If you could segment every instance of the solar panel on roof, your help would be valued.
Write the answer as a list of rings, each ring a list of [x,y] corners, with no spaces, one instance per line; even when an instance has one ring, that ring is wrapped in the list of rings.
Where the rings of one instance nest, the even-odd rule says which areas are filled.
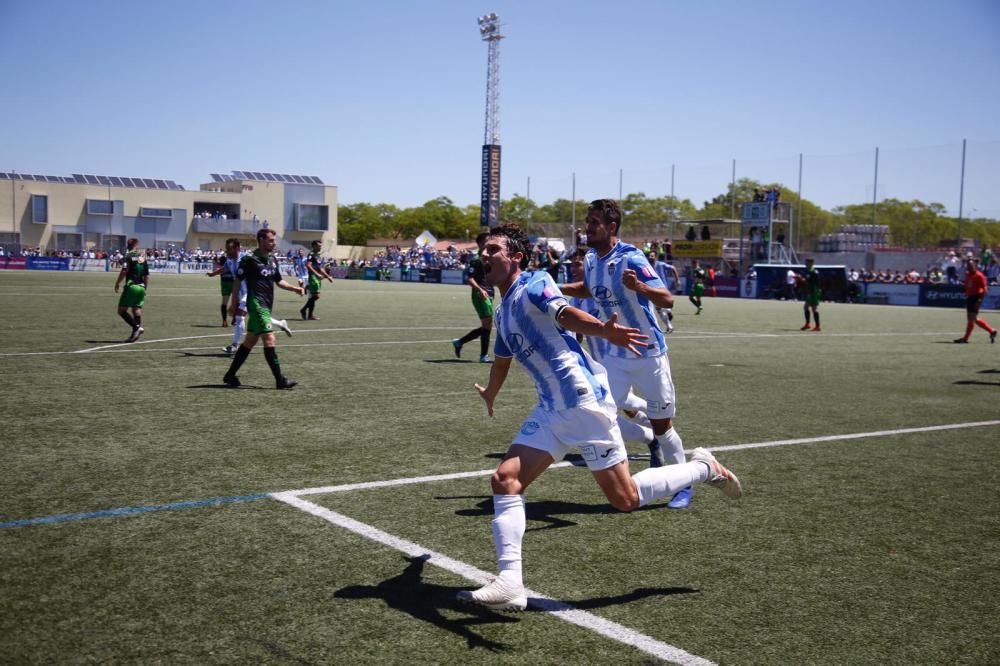
[[[109,180],[107,176],[97,176],[97,178],[100,184],[104,185],[108,185],[110,181]]]
[[[158,189],[167,189],[167,187],[165,181],[161,179],[155,179],[154,181]]]
[[[259,181],[264,181],[265,179],[262,173],[258,172],[252,172],[253,179]]]
[[[223,177],[218,174],[210,174],[210,176],[214,182],[223,182]]]
[[[282,177],[284,182],[290,183],[295,181],[292,178],[289,174],[281,174]]]
[[[142,179],[138,178],[132,178],[133,186],[139,188],[143,188],[145,190],[146,186]]]
[[[0,172],[0,179],[9,179],[9,175],[8,174],[4,172]]]
[[[222,175],[223,182],[233,182],[234,180],[235,179],[231,176],[227,175]]]
[[[319,185],[324,185],[324,183],[319,177],[315,176],[313,176],[314,182]]]
[[[117,187],[121,187],[122,183],[119,177],[111,176],[109,179],[112,185]]]
[[[47,183],[48,182],[61,182],[61,178],[60,178],[56,176],[46,176],[44,177]]]
[[[146,187],[150,189],[154,189],[156,188],[155,183],[152,179],[144,178],[142,180]]]
[[[79,174],[72,174],[75,183],[84,184],[86,184],[86,180],[83,175]]]
[[[264,176],[266,180],[273,182],[277,182],[277,179],[274,174],[270,173],[263,173],[262,175]]]
[[[75,182],[75,180],[71,177],[62,177],[62,182],[68,184],[76,183]]]
[[[293,177],[296,181],[296,182],[305,184],[307,182],[302,176],[298,175],[294,175]]]
[[[173,190],[177,190],[179,187],[175,181],[171,180],[167,180],[166,183],[168,187],[168,189]]]
[[[84,177],[86,181],[87,184],[92,184],[96,185],[100,183],[97,180],[96,176],[89,174],[85,174]]]
[[[244,179],[244,177],[243,172],[234,170],[232,173],[234,178],[234,179],[238,179],[240,180]]]

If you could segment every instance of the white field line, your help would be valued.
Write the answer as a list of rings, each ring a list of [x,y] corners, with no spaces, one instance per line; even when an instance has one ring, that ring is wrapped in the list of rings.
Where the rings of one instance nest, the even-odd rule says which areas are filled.
[[[664,661],[685,666],[713,666],[712,662],[618,624],[579,609],[531,590],[526,590],[530,605],[563,620],[611,639],[633,647]],[[378,543],[395,549],[413,557],[428,556],[429,563],[481,585],[486,584],[491,577],[487,572],[395,536],[371,526],[302,499],[294,492],[273,493],[271,497]]]
[[[66,351],[20,352],[0,353],[0,358],[5,357],[121,352],[172,352],[213,350],[215,347],[152,348],[143,348],[139,345],[145,345],[176,341],[231,337],[231,333],[215,334],[172,338],[143,340],[133,343],[116,343],[78,350]],[[794,333],[780,334],[747,333],[673,334],[667,340],[706,340],[742,338],[783,338],[816,339],[816,337]],[[291,347],[356,346],[373,345],[421,344],[450,342],[450,340],[413,340],[370,342],[318,343],[282,344],[282,348]],[[951,335],[955,332],[925,332],[905,332],[824,334],[824,337],[858,338],[863,337],[938,337]],[[465,327],[456,325],[447,327],[348,328],[293,330],[296,335],[309,333],[401,330],[457,330]]]
[[[488,582],[490,575],[486,572],[382,531],[376,528],[302,499],[304,495],[325,494],[487,476],[493,473],[493,469],[310,488],[272,493],[271,497],[381,544],[395,549],[414,557],[428,555],[428,562],[481,585]],[[625,644],[670,663],[689,665],[710,665],[714,663],[683,650],[528,589],[529,604],[563,620]],[[711,447],[711,451],[728,451],[879,437],[1000,425],[1000,420],[994,420],[877,431]],[[554,463],[550,468],[565,468],[573,465],[567,462]]]

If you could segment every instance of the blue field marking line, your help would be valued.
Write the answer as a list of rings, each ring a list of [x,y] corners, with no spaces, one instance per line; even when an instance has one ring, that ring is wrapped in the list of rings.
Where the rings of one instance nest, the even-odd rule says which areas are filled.
[[[158,511],[177,510],[260,500],[269,498],[269,494],[262,493],[247,495],[178,502],[138,507],[126,507],[92,512],[56,515],[44,517],[15,520],[0,523],[0,529],[45,524],[80,521],[98,518],[115,517],[147,513]]]

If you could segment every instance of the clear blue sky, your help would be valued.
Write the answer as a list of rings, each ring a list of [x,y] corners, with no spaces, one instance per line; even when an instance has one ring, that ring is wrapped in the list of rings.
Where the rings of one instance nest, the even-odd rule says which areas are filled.
[[[0,170],[59,175],[82,173],[170,178],[193,190],[212,173],[246,169],[316,175],[339,187],[341,202],[386,202],[409,207],[444,194],[460,205],[478,203],[484,120],[487,48],[478,35],[476,16],[494,10],[502,19],[500,129],[504,154],[502,195],[525,194],[530,176],[532,198],[543,204],[570,195],[574,171],[579,199],[618,195],[620,168],[625,193],[670,194],[671,165],[675,165],[675,194],[698,203],[725,190],[735,158],[738,175],[798,187],[798,155],[804,153],[803,195],[826,207],[871,200],[875,146],[880,148],[879,196],[937,201],[957,213],[962,138],[969,139],[964,214],[1000,216],[1000,2],[993,0],[757,1],[439,1],[260,1],[92,2],[0,0],[0,100]]]

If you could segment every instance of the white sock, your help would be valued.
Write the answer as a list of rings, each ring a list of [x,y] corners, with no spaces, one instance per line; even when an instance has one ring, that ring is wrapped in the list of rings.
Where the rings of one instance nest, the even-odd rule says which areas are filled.
[[[661,435],[655,435],[656,441],[659,443],[668,465],[684,463],[686,459],[684,452],[682,440],[673,427]]]
[[[645,411],[647,408],[647,401],[630,391],[629,393],[623,402],[619,407],[621,409],[631,411]]]
[[[239,345],[243,336],[245,328],[245,317],[240,315],[236,315],[233,330],[233,345]]]
[[[647,444],[653,439],[653,432],[651,428],[642,426],[638,423],[629,420],[619,415],[617,418],[617,423],[620,429],[622,437],[625,441]]]
[[[708,465],[698,462],[680,463],[657,468],[648,468],[637,473],[632,476],[638,492],[640,506],[645,506],[651,502],[664,497],[673,496],[676,492],[693,484],[707,481],[709,477]]]
[[[495,516],[491,524],[499,569],[499,577],[512,584],[523,585],[522,571],[521,547],[526,525],[525,504],[523,495],[494,495],[493,499]]]

